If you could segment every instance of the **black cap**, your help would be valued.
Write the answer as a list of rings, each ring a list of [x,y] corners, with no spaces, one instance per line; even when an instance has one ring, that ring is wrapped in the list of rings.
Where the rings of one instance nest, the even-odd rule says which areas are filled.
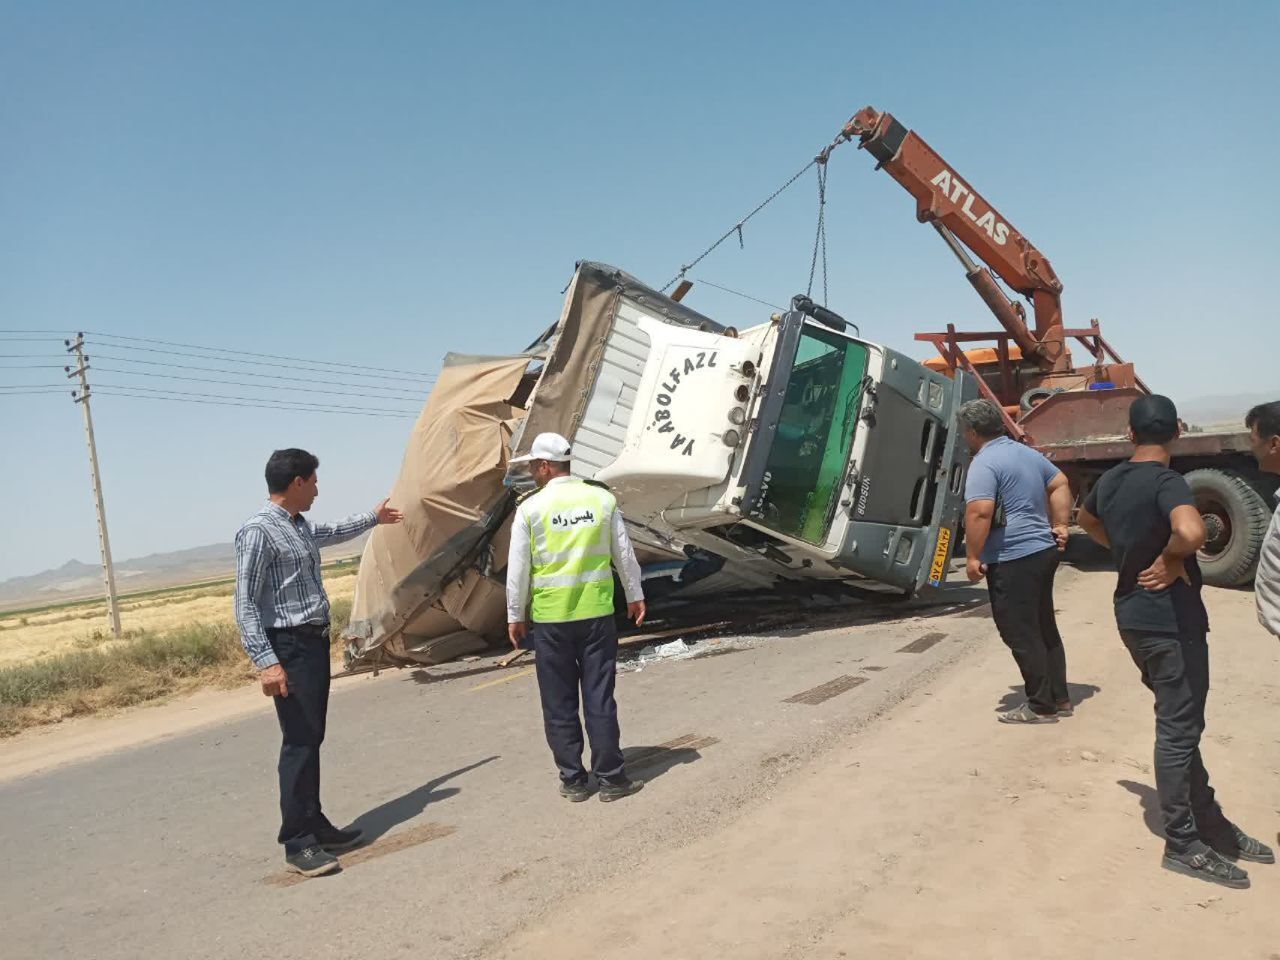
[[[1132,404],[1129,411],[1129,424],[1135,435],[1171,439],[1176,435],[1179,425],[1179,419],[1175,404],[1167,397],[1153,394],[1139,397]]]

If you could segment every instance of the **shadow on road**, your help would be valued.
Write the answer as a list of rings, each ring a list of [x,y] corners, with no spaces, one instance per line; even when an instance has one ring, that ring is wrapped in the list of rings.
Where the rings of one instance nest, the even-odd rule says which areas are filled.
[[[1068,683],[1068,694],[1073,705],[1077,707],[1100,692],[1101,688],[1097,685]],[[1014,709],[1027,699],[1023,685],[1018,685],[1010,687],[1010,692],[1004,695],[996,707],[995,712],[1003,712]]]
[[[501,758],[495,755],[458,769],[434,779],[397,798],[380,805],[357,817],[346,829],[359,829],[363,834],[360,846],[371,844],[394,828],[421,814],[429,804],[446,799],[461,792],[456,788],[437,789],[450,780]]]
[[[1152,833],[1161,839],[1165,839],[1162,816],[1159,807],[1157,791],[1151,786],[1128,780],[1120,780],[1116,782],[1139,799],[1141,804],[1145,824]]]
[[[664,746],[642,746],[625,748],[623,752],[627,773],[635,779],[646,781],[654,780],[677,766],[695,762],[703,756],[695,746],[668,747]]]

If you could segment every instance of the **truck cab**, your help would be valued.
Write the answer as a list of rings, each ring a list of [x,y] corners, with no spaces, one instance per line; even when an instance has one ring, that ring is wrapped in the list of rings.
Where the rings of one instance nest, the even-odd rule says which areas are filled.
[[[837,316],[798,297],[792,309],[738,332],[701,316],[618,272],[617,297],[584,408],[569,436],[574,448],[574,472],[610,486],[638,543],[672,553],[708,552],[755,579],[873,581],[905,594],[942,585],[960,519],[968,452],[955,425],[955,408],[978,393],[968,375],[949,377],[861,337]]]

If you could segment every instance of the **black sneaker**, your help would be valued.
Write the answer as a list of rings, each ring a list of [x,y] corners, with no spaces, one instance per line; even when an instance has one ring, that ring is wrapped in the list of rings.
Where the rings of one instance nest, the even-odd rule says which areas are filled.
[[[358,829],[342,830],[331,825],[315,831],[315,835],[318,845],[330,852],[349,848],[357,844],[361,839],[363,835],[362,831]]]
[[[1251,884],[1246,872],[1211,849],[1204,852],[1189,854],[1177,854],[1165,853],[1161,864],[1165,869],[1235,889],[1247,889]]]
[[[286,856],[286,863],[294,871],[307,877],[315,877],[334,873],[340,869],[340,864],[338,859],[318,845],[313,845],[297,853]]]
[[[561,796],[574,803],[586,801],[590,798],[591,792],[586,782],[582,781],[561,781],[559,792]]]
[[[1221,856],[1229,860],[1241,860],[1264,864],[1275,864],[1275,854],[1271,848],[1246,834],[1233,824],[1231,828],[1231,836],[1209,843],[1210,847]]]
[[[612,802],[635,794],[643,788],[643,782],[628,780],[608,782],[601,782],[599,791],[600,801],[605,802]]]

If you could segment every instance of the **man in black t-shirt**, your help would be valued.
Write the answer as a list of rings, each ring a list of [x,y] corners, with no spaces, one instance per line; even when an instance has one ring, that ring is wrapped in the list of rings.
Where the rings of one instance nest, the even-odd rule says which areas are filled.
[[[1199,751],[1209,684],[1207,612],[1201,599],[1202,578],[1194,555],[1206,539],[1205,527],[1185,479],[1170,468],[1170,445],[1179,433],[1177,410],[1168,397],[1144,396],[1134,401],[1129,411],[1130,435],[1137,449],[1131,459],[1107,472],[1093,487],[1079,515],[1079,524],[1096,542],[1110,548],[1119,573],[1113,604],[1118,628],[1146,686],[1154,692],[1156,721],[1155,778],[1166,838],[1163,867],[1230,887],[1247,888],[1250,878],[1232,860],[1274,863],[1273,852],[1229,822],[1218,805]]]

